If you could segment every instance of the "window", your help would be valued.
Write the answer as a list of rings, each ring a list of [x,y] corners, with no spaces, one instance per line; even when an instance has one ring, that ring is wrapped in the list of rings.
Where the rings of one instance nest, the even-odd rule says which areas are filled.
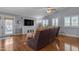
[[[52,26],[58,26],[58,18],[53,18],[52,21]]]
[[[64,21],[65,26],[70,26],[70,17],[65,17],[65,23]]]
[[[55,25],[58,26],[58,18],[56,18],[55,21]]]
[[[46,22],[46,26],[48,26],[48,20],[46,20],[45,24]]]
[[[79,16],[76,16],[72,17],[65,17],[64,19],[65,21],[64,22],[65,26],[78,26],[79,25],[78,22],[79,24],[78,17]]]
[[[48,20],[43,20],[43,26],[48,26]]]
[[[55,19],[52,19],[52,26],[56,25],[55,24]]]
[[[45,20],[43,20],[43,26],[45,26]]]
[[[74,26],[78,26],[78,16],[75,16],[71,18],[71,25]]]
[[[36,22],[37,24],[42,22],[42,20],[36,20]]]

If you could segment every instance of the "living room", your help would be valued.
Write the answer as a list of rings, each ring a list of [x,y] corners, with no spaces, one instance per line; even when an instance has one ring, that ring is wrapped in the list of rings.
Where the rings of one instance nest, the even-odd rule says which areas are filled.
[[[79,8],[77,7],[0,7],[0,50],[3,51],[78,51],[79,49]],[[30,44],[29,42],[30,40]]]

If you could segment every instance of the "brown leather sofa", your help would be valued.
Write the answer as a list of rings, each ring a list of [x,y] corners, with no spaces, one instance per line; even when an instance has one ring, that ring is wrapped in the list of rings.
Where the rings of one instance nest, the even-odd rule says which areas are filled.
[[[51,43],[56,39],[56,35],[57,35],[59,31],[58,32],[59,28],[49,28],[41,31],[37,31],[34,38],[28,39],[27,44],[28,42],[29,47],[30,47],[34,50],[38,50],[46,46]]]

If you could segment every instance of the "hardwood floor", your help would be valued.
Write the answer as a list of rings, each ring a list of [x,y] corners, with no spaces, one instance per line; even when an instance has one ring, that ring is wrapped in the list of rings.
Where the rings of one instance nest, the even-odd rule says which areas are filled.
[[[61,36],[59,37],[60,45],[61,50],[70,51],[79,51],[79,38],[71,37],[63,36]]]
[[[25,35],[16,35],[14,36],[6,37],[2,39],[0,39],[0,50],[3,51],[32,51],[34,50],[30,48],[27,44],[27,36]],[[60,36],[58,37],[59,41],[57,41],[59,42],[55,41],[47,46],[39,50],[42,51],[78,51],[79,49],[79,38],[70,37],[64,36]]]

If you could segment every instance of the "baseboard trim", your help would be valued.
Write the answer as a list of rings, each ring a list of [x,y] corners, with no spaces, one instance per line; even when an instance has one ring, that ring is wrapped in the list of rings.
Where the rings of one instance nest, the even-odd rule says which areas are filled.
[[[79,36],[77,35],[65,34],[58,34],[61,35],[65,36],[74,37],[79,38]]]

